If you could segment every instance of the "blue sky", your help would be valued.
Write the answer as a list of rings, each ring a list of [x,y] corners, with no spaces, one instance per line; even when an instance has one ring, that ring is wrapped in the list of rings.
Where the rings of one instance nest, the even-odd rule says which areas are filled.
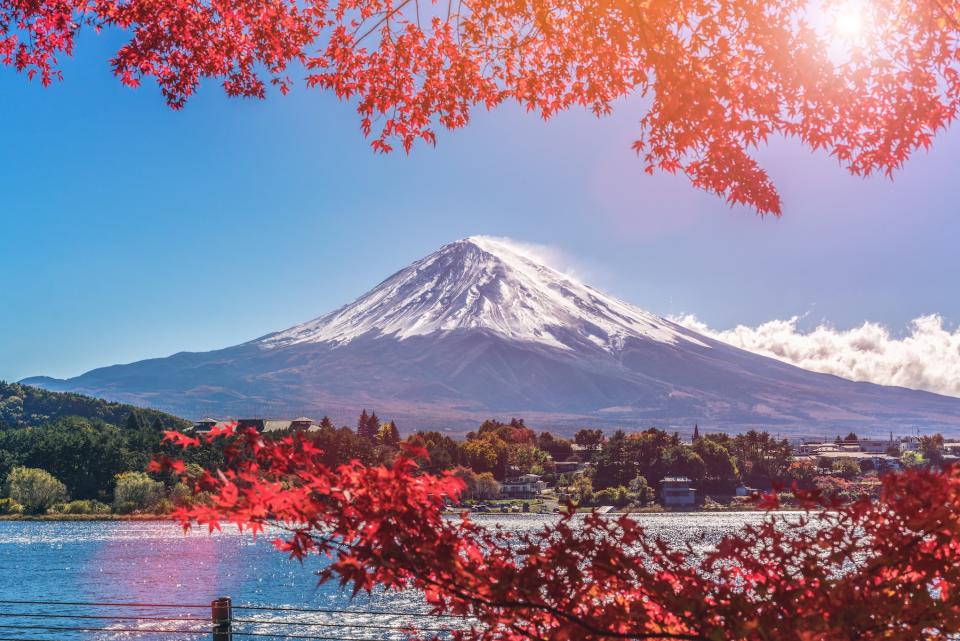
[[[468,129],[440,134],[437,148],[419,147],[410,155],[375,156],[360,134],[353,108],[324,93],[299,87],[289,96],[257,101],[228,99],[210,82],[181,113],[168,110],[154,86],[127,90],[112,78],[107,60],[119,41],[90,33],[82,38],[75,57],[65,63],[66,80],[46,90],[10,70],[0,69],[0,117],[6,125],[0,152],[0,266],[5,278],[0,310],[0,378],[10,380],[32,375],[72,376],[94,367],[176,352],[224,347],[311,318],[349,301],[397,269],[449,241],[476,233],[503,236],[554,247],[567,255],[588,282],[660,315],[690,313],[717,329],[806,314],[803,323],[828,322],[842,329],[873,320],[901,333],[912,318],[939,312],[952,327],[960,318],[957,243],[960,233],[960,133],[943,134],[929,153],[917,155],[894,180],[853,178],[828,158],[780,140],[759,154],[785,196],[784,217],[763,219],[691,188],[683,177],[645,175],[630,146],[640,115],[640,102],[624,102],[610,119],[574,111],[546,124],[513,108],[478,113]]]

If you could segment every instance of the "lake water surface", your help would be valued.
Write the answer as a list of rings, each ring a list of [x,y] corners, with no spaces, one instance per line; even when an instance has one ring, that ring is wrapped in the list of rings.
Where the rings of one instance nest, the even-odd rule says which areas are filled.
[[[236,638],[268,639],[281,628],[283,634],[329,639],[401,639],[404,633],[366,626],[429,625],[411,616],[422,611],[421,599],[414,593],[379,595],[353,600],[334,585],[318,587],[315,574],[319,562],[300,564],[275,551],[268,536],[254,540],[231,529],[213,536],[201,531],[186,534],[173,522],[0,522],[0,601],[60,601],[162,603],[203,605],[220,596],[231,596],[235,605],[261,605],[339,610],[343,613],[306,613],[251,611],[235,611],[235,617],[257,622],[243,625],[242,630],[265,636]],[[0,603],[0,639],[74,641],[80,639],[141,639],[145,641],[210,638],[209,634],[153,632],[149,630],[208,630],[209,608],[151,609],[139,610],[84,606],[62,607]],[[651,532],[677,542],[703,534],[708,546],[727,533],[764,517],[758,513],[686,513],[636,515]],[[549,515],[476,516],[477,521],[500,524],[515,531],[536,529],[558,517]],[[166,616],[199,621],[168,621],[89,619],[51,619],[16,615],[41,613],[80,614],[93,617],[128,616]],[[112,628],[112,633],[42,629],[38,626]],[[392,613],[372,616],[363,612],[370,609]],[[266,625],[279,620],[284,626]]]

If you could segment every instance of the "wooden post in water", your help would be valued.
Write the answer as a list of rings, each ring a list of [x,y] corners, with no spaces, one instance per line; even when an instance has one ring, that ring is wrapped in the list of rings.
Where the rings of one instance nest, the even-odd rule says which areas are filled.
[[[221,597],[211,602],[212,618],[213,627],[212,634],[213,641],[232,641],[232,603],[230,597]]]

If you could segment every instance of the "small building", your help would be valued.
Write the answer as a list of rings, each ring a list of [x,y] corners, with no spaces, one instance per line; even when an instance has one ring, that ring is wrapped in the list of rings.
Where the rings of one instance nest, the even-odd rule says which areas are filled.
[[[264,422],[264,427],[263,432],[274,432],[285,431],[291,429],[293,423],[289,420],[279,419],[266,419]]]
[[[900,467],[899,458],[884,454],[878,454],[865,452],[838,451],[840,452],[820,452],[817,457],[817,466],[823,470],[831,470],[835,461],[848,460],[856,462],[862,471],[876,471],[880,472],[899,471]]]
[[[691,479],[684,477],[665,477],[661,484],[661,498],[665,507],[675,507],[694,506],[696,502],[696,492],[692,485]]]
[[[267,421],[264,419],[254,419],[249,418],[245,419],[237,419],[237,430],[238,432],[252,428],[261,433],[265,431]]]
[[[219,422],[218,420],[208,417],[194,422],[193,425],[194,430],[198,432],[208,432],[216,426]]]
[[[899,452],[899,443],[891,439],[859,439],[860,451],[865,453],[880,454],[887,454],[889,450],[894,449]]]
[[[556,474],[573,474],[586,468],[588,464],[578,461],[558,461],[554,463]]]
[[[298,417],[290,421],[290,429],[299,430],[310,430],[315,424],[313,420],[307,417]]]
[[[536,498],[546,488],[546,484],[541,479],[540,475],[530,474],[526,474],[513,478],[508,478],[501,483],[500,490],[501,497],[508,498]]]
[[[301,417],[294,419],[265,419],[261,418],[249,419],[238,419],[237,424],[238,430],[253,428],[258,432],[262,433],[279,432],[289,430],[315,430],[317,428],[312,419],[305,417]]]

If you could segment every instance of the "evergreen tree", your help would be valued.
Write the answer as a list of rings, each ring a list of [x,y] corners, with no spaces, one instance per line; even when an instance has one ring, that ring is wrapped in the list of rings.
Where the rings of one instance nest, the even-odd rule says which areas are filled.
[[[331,429],[335,429],[333,424],[331,420],[328,416],[323,416],[320,422],[319,427],[324,430]]]
[[[359,417],[357,427],[357,435],[362,437],[370,441],[376,441],[380,430],[380,421],[375,412],[367,413],[365,408]]]
[[[367,432],[369,424],[369,416],[365,408],[364,408],[358,420],[356,432],[358,436],[365,437],[369,438]]]
[[[695,423],[695,426],[693,434],[693,442],[699,441],[700,437],[699,431],[698,427],[698,424]]]
[[[138,412],[132,411],[128,416],[125,425],[127,430],[131,432],[138,432],[146,429],[147,425]]]
[[[380,429],[380,421],[375,412],[372,411],[369,417],[365,434],[366,438],[372,441],[376,439]]]

